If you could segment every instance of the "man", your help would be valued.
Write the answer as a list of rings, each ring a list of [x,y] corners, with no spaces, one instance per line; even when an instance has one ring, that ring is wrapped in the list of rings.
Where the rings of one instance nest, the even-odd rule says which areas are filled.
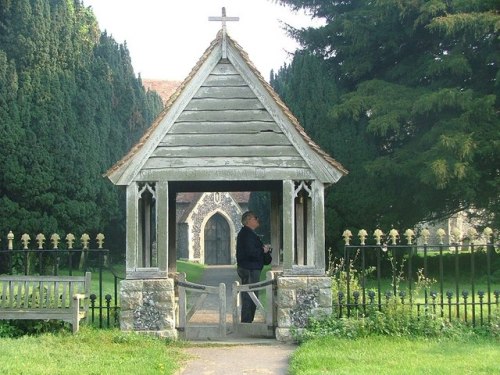
[[[256,283],[260,281],[260,277],[261,271],[264,265],[264,254],[270,252],[270,247],[263,244],[259,237],[254,230],[259,227],[259,218],[251,211],[247,211],[242,216],[241,222],[244,224],[237,237],[236,253],[237,263],[237,271],[241,281],[242,285]],[[252,300],[248,293],[242,293],[241,323],[249,323],[253,322],[256,309],[256,305]],[[255,295],[259,294],[256,290]]]

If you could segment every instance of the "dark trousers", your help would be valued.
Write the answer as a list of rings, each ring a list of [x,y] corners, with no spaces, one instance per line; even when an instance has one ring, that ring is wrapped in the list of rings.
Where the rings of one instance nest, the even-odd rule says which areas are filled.
[[[249,323],[253,322],[256,309],[256,306],[247,292],[242,292],[241,295],[242,306],[241,309],[241,322],[245,323]],[[241,280],[241,285],[256,283],[260,281],[261,270],[249,270],[239,267],[238,266],[237,272]],[[258,291],[254,291],[255,294],[258,298]]]

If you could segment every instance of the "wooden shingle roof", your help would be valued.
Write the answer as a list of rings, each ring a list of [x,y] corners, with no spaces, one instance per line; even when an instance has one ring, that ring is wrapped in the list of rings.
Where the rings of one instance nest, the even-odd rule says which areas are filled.
[[[326,183],[333,183],[348,172],[343,166],[320,148],[308,135],[291,112],[257,70],[242,47],[227,35],[224,39],[220,31],[190,73],[167,102],[163,110],[150,127],[125,156],[104,174],[115,184],[126,185],[135,180],[203,180],[302,179],[316,178]],[[223,58],[221,52],[224,41],[226,42],[227,58]]]

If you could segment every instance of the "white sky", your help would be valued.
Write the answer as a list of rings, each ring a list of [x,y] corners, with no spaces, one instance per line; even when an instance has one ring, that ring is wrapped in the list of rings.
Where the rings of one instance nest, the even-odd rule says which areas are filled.
[[[221,28],[221,22],[208,21],[208,16],[221,16],[222,7],[226,7],[226,16],[240,18],[239,22],[227,22],[227,33],[240,44],[266,80],[268,80],[271,69],[278,70],[285,62],[290,62],[289,52],[293,52],[298,46],[296,42],[284,34],[280,20],[295,27],[320,24],[319,20],[313,20],[303,13],[296,13],[272,0],[83,0],[84,6],[91,6],[102,31],[106,30],[119,43],[126,42],[130,52],[135,73],[146,79],[184,80]]]

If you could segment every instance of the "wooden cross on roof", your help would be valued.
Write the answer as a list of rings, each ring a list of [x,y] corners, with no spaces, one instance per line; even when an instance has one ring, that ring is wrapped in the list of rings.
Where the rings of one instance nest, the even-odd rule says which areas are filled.
[[[227,58],[226,34],[226,22],[229,21],[239,21],[239,17],[227,17],[226,15],[226,11],[225,7],[222,7],[222,16],[220,17],[211,16],[207,19],[210,21],[221,21],[222,23],[222,35],[223,39],[222,46],[222,56],[223,58]]]

